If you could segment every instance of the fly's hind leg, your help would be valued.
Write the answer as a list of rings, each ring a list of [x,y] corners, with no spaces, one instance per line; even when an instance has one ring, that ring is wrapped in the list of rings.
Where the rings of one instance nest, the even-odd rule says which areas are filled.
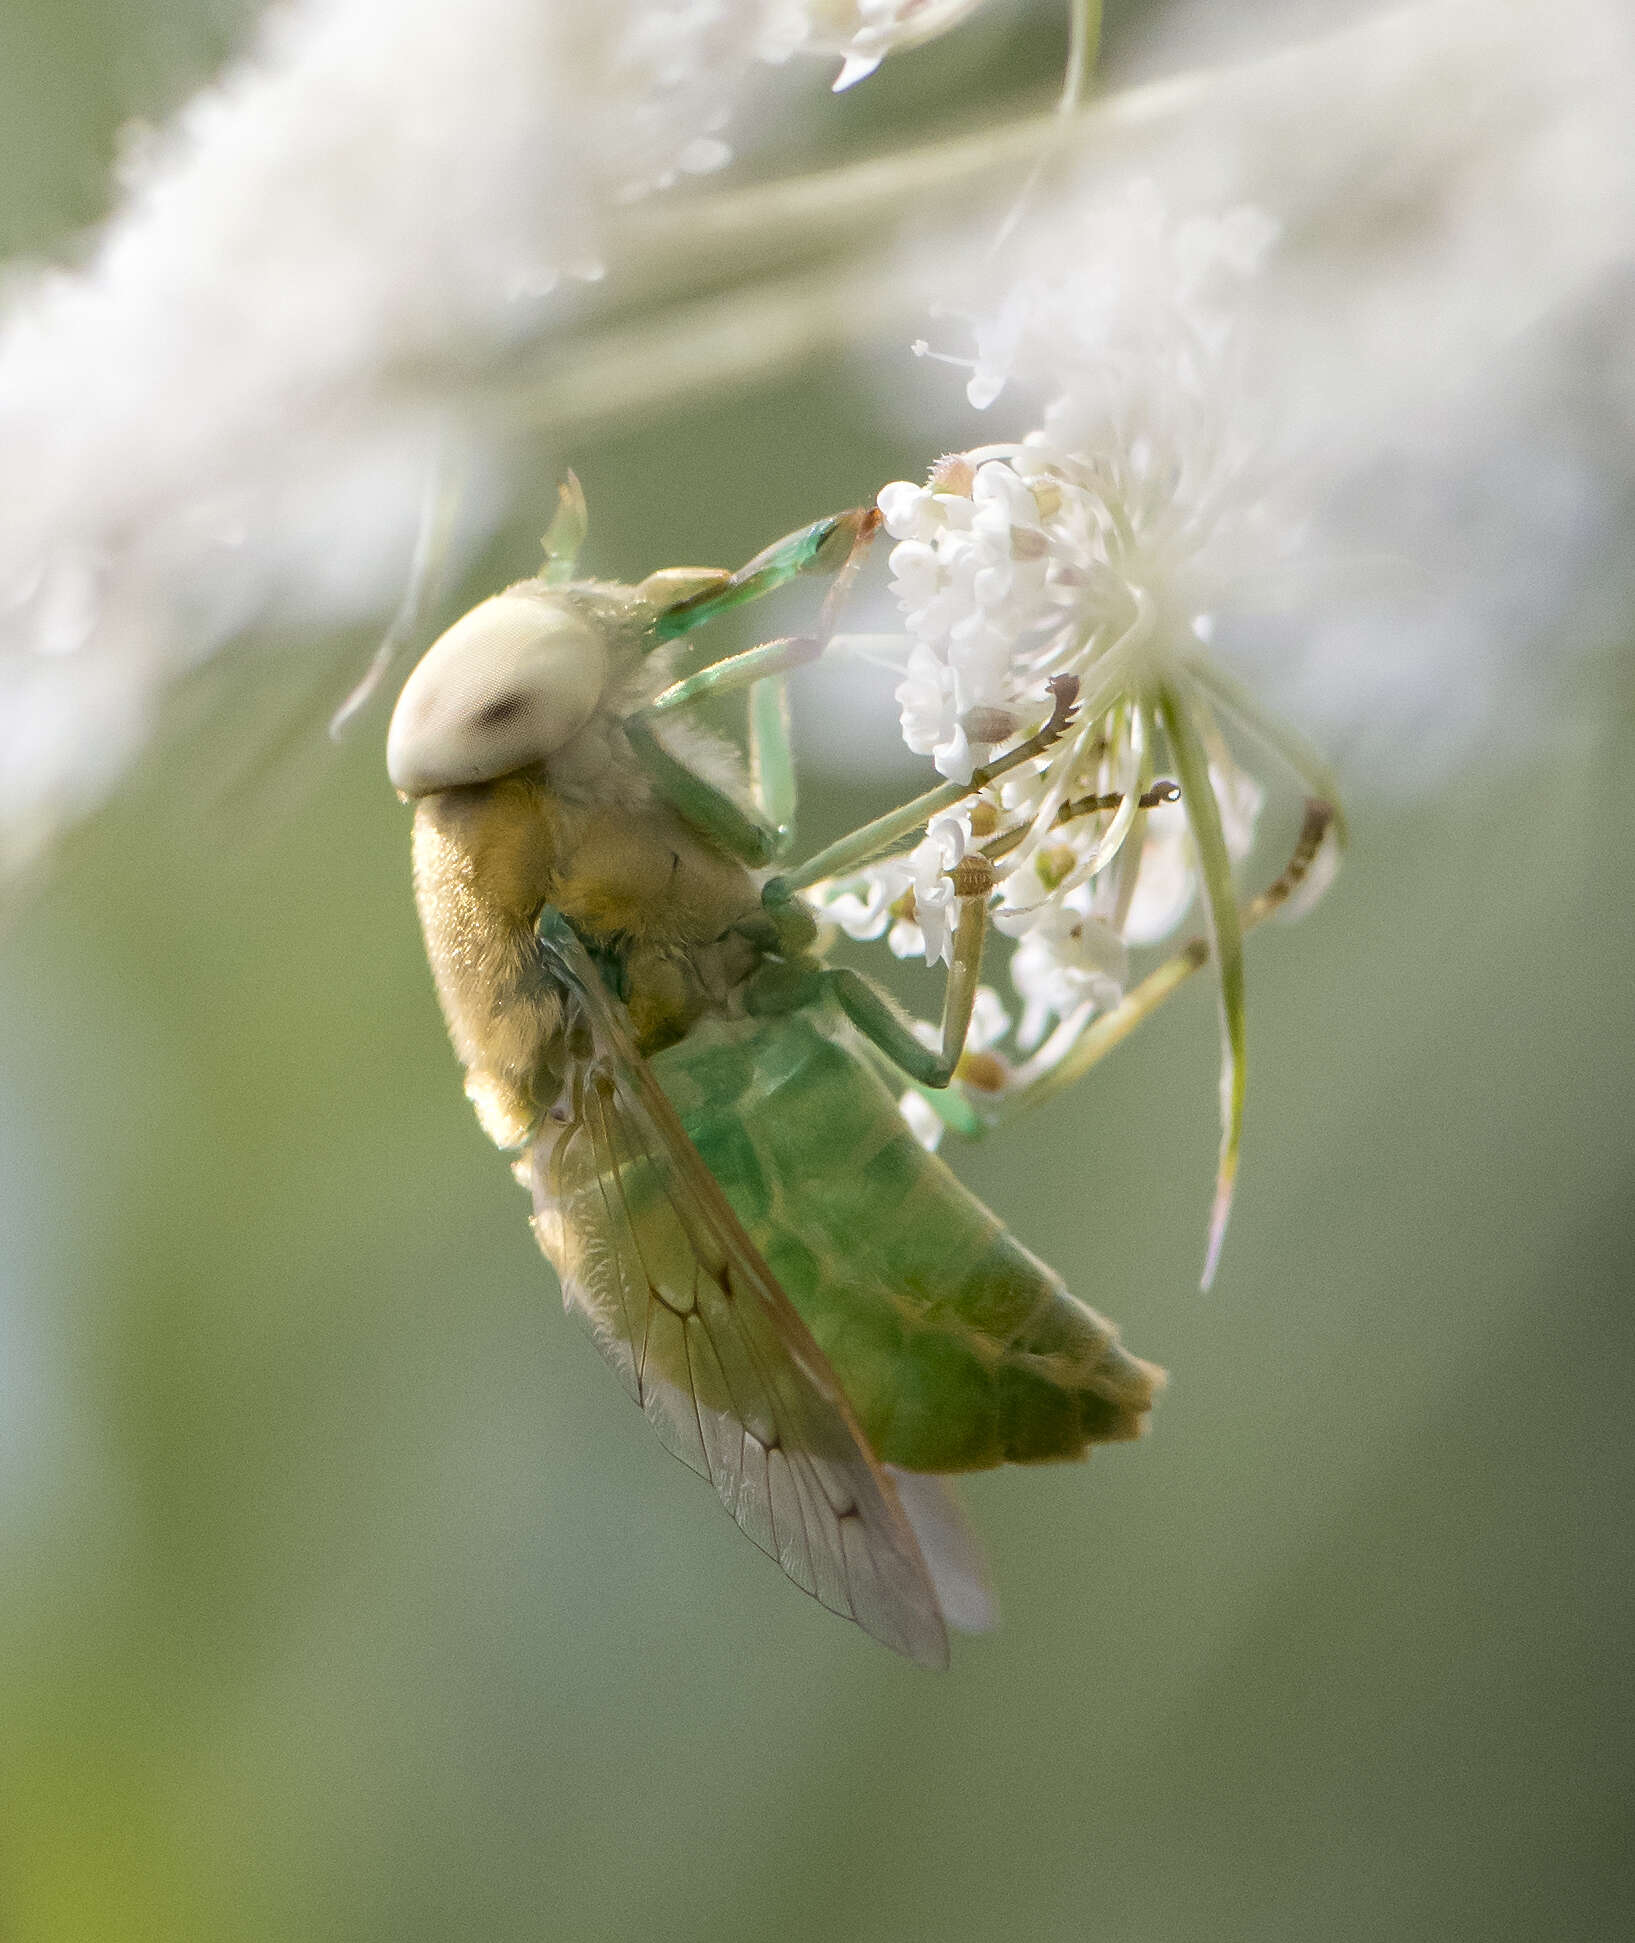
[[[766,882],[762,899],[769,907],[788,902],[798,893],[819,882],[860,869],[929,824],[933,817],[964,802],[1052,747],[1071,726],[1075,718],[1079,685],[1075,675],[1053,676],[1046,685],[1052,701],[1051,714],[1037,732],[973,772],[968,783],[947,783],[848,833],[797,867]]]
[[[765,965],[749,995],[751,1009],[788,1009],[826,990],[881,1055],[920,1088],[944,1096],[937,1109],[963,1126],[968,1116],[947,1091],[963,1057],[979,981],[995,873],[989,858],[973,851],[949,871],[958,905],[938,1047],[926,1047],[905,1017],[880,989],[851,969],[818,967],[815,960],[785,955],[784,962]],[[980,771],[965,785],[950,784],[845,837],[787,876],[772,879],[763,886],[761,920],[769,949],[780,951],[782,930],[797,920],[813,929],[811,915],[796,893],[827,875],[859,866],[940,811],[977,792],[1050,747],[1065,732],[1073,717],[1079,684],[1065,675],[1051,681],[1052,713],[1041,729]]]
[[[850,968],[823,967],[809,957],[790,957],[764,964],[746,991],[747,1010],[761,1014],[791,1010],[824,994],[831,996],[848,1018],[890,1064],[922,1088],[941,1091],[950,1085],[964,1053],[979,979],[988,918],[988,900],[994,884],[993,870],[980,857],[967,857],[952,872],[958,905],[938,1046],[927,1047],[898,1007],[872,982]],[[778,906],[763,914],[775,924]],[[805,914],[805,907],[793,903],[785,909]]]

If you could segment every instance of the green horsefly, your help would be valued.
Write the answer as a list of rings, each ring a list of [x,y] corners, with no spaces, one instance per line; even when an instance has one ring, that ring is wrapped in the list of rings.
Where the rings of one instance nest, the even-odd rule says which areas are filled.
[[[966,788],[947,784],[795,870],[769,875],[790,845],[795,792],[783,676],[822,652],[880,516],[872,508],[829,516],[778,542],[738,571],[667,568],[630,587],[574,577],[585,507],[571,480],[547,538],[544,572],[482,602],[437,639],[405,683],[387,737],[390,779],[414,804],[414,887],[437,991],[479,1120],[533,1196],[533,1227],[565,1295],[669,1449],[710,1481],[742,1530],[820,1602],[920,1664],[947,1664],[947,1625],[979,1631],[993,1615],[979,1554],[945,1480],[951,1473],[1084,1456],[1091,1444],[1139,1436],[1163,1374],[1135,1356],[914,1137],[897,1095],[945,1099],[967,1049],[994,868],[979,846],[948,872],[957,903],[940,1035],[922,1035],[867,979],[823,959],[824,933],[801,889],[900,840],[937,812],[1033,762],[1073,720],[1077,683],[1057,681],[1041,727],[991,759]],[[830,576],[817,629],[735,653],[678,679],[671,646],[703,623],[809,573]],[[1103,1050],[1208,954],[1200,940],[1096,1022]],[[747,697],[748,769],[696,722],[697,703],[737,691]],[[1250,923],[1288,895],[1315,855],[1325,823],[1311,814],[1293,865],[1243,916]],[[1064,807],[1063,815],[1118,808],[1118,798]]]

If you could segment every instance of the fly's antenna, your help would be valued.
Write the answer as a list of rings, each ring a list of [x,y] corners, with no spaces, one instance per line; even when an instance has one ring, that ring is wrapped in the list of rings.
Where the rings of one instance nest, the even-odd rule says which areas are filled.
[[[541,541],[544,557],[543,580],[550,586],[559,586],[572,581],[588,530],[588,511],[582,485],[570,468],[558,488],[558,507]]]

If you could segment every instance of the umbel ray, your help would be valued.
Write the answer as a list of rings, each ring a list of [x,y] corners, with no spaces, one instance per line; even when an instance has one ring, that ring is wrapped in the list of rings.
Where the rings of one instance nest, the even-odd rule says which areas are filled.
[[[783,676],[823,651],[879,517],[870,509],[833,515],[779,541],[738,571],[666,568],[632,587],[575,578],[584,504],[571,484],[547,538],[544,572],[481,603],[439,638],[404,684],[388,733],[390,779],[414,803],[414,886],[437,991],[479,1120],[533,1195],[535,1231],[565,1295],[669,1449],[709,1480],[743,1531],[819,1601],[921,1664],[947,1663],[946,1625],[980,1629],[992,1615],[979,1557],[944,1481],[947,1473],[1079,1457],[1094,1443],[1138,1436],[1161,1380],[914,1137],[896,1101],[905,1084],[940,1095],[959,1069],[971,1020],[1003,826],[951,872],[958,907],[938,1044],[926,1045],[892,1003],[856,971],[826,964],[803,888],[912,837],[931,815],[1035,759],[1073,720],[1074,683],[1057,682],[1044,726],[979,769],[968,789],[950,783],[774,877],[792,842],[795,792]],[[831,577],[815,633],[771,640],[676,679],[670,646],[720,614],[809,574]],[[1082,1071],[1208,956],[1195,942],[1097,1022],[1073,1061]],[[699,703],[739,690],[747,697],[748,778],[695,723]],[[1290,870],[1243,913],[1251,925],[1287,896],[1315,856],[1328,813],[1314,804]],[[1065,803],[1063,818],[1107,812],[1118,798]]]

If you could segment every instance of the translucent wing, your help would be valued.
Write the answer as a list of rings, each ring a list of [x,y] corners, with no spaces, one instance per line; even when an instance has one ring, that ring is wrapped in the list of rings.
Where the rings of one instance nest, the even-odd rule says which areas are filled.
[[[531,1160],[536,1232],[561,1275],[566,1306],[586,1319],[600,1348],[670,1450],[711,1482],[739,1525],[798,1585],[884,1643],[922,1664],[946,1666],[947,1642],[938,1597],[895,1489],[865,1443],[828,1362],[737,1219],[640,1053],[621,1008],[608,994],[584,946],[557,913],[546,911],[539,936],[565,986],[568,1076],[561,1103],[533,1146]]]
[[[889,1464],[884,1467],[893,1484],[935,1587],[945,1624],[963,1632],[980,1633],[993,1630],[998,1625],[998,1608],[990,1583],[982,1546],[964,1513],[950,1478],[908,1471]]]

